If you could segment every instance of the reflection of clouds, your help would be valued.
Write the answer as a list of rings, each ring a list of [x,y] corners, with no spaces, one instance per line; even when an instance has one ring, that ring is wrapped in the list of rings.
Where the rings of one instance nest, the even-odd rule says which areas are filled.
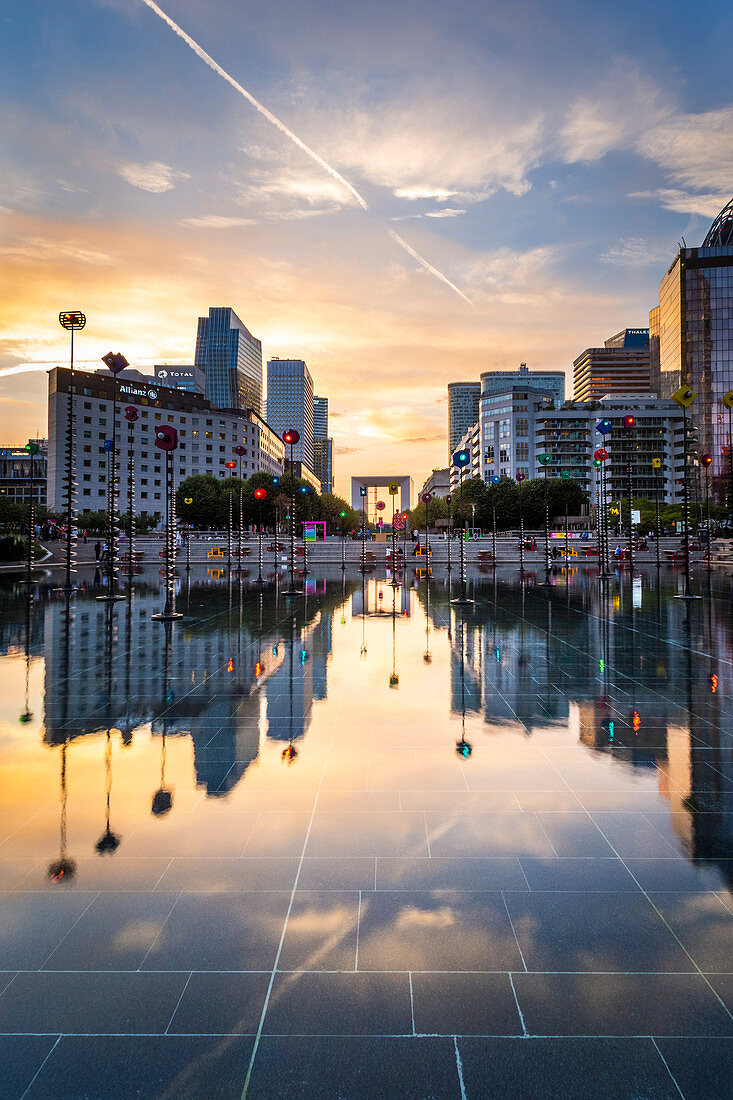
[[[444,907],[432,910],[421,909],[413,905],[408,905],[401,909],[395,920],[395,928],[400,931],[409,931],[410,928],[440,929],[455,925],[455,917],[453,912],[450,908]]]
[[[130,922],[116,932],[111,941],[110,950],[112,954],[136,948],[147,950],[159,932],[161,925],[161,920],[141,920]]]

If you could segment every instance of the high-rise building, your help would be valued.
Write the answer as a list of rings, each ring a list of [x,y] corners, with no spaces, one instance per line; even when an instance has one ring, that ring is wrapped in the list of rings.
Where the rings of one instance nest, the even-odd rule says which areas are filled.
[[[561,371],[548,371],[532,370],[527,367],[526,363],[522,363],[517,371],[489,371],[481,373],[481,397],[490,394],[505,392],[513,386],[520,386],[549,393],[558,407],[565,401],[565,373]]]
[[[250,409],[262,416],[262,344],[250,332],[230,307],[211,307],[208,317],[199,317],[194,365],[205,375],[205,398],[220,409]]]
[[[651,388],[662,397],[669,397],[684,383],[697,394],[690,411],[697,426],[699,450],[713,456],[712,474],[719,476],[725,472],[731,442],[728,432],[728,414],[722,403],[722,396],[733,387],[733,199],[714,221],[700,248],[681,248],[661,281],[659,306],[650,312],[650,356]]]
[[[648,394],[650,390],[649,349],[649,329],[631,329],[627,328],[606,340],[603,347],[588,348],[573,362],[573,398],[577,401],[597,400],[604,396],[622,393]]]
[[[481,382],[453,382],[448,385],[449,450],[449,461],[458,448],[463,437],[477,422],[479,417],[479,404],[481,389]]]
[[[319,480],[322,493],[333,491],[333,452],[334,448],[333,439],[328,436],[328,398],[314,395],[313,402],[314,463],[314,471]]]
[[[300,439],[293,449],[293,458],[306,464],[312,470],[314,466],[314,398],[312,377],[304,361],[274,358],[267,361],[267,421],[280,437],[287,428],[298,430]],[[290,459],[290,448],[287,447],[286,458]]]

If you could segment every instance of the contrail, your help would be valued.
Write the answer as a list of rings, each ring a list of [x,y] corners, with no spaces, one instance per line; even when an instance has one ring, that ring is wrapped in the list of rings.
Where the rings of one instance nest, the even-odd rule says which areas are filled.
[[[261,114],[313,160],[320,167],[353,195],[357,202],[364,210],[368,209],[367,202],[345,178],[291,131],[285,124],[274,115],[224,69],[152,0],[141,0],[158,16],[188,45],[193,52],[237,91]]]
[[[214,60],[207,52],[152,0],[141,1],[172,29],[207,66],[220,76],[238,92],[264,117],[352,195],[363,210],[369,210],[367,202],[355,187],[317,153],[305,143]],[[454,285],[450,280],[434,267],[392,230],[388,229],[389,234],[393,240],[425,269],[451,289],[470,305],[474,305],[469,298]]]
[[[462,291],[437,269],[426,260],[396,233],[393,229],[389,228],[388,231],[390,237],[397,243],[425,269],[449,287],[470,305],[473,307],[473,303]]]

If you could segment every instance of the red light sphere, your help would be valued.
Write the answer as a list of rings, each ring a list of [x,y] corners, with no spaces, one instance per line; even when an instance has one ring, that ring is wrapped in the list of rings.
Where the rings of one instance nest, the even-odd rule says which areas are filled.
[[[259,501],[263,500],[267,497],[267,493],[266,489],[262,488],[256,488],[254,491],[254,498]]]
[[[605,461],[608,457],[608,452],[603,448],[599,448],[594,453],[594,459],[601,461]]]
[[[700,455],[700,463],[705,467],[709,467],[712,463],[712,456],[708,453]]]
[[[239,445],[234,448],[236,454],[241,457],[246,453],[246,449],[243,445]]]
[[[294,429],[286,429],[282,436],[284,442],[288,445],[296,445],[300,439],[300,435],[298,431]]]
[[[632,415],[628,415],[624,417],[624,426],[628,429],[632,429],[635,425],[635,417]]]
[[[237,463],[234,461],[227,461],[225,464],[226,468],[231,469],[237,468],[236,467]]]

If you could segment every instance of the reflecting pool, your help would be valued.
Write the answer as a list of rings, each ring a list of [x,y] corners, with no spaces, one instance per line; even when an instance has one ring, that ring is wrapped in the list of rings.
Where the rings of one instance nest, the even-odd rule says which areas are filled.
[[[178,608],[185,617],[172,625],[150,620],[163,607],[157,570],[143,571],[124,601],[105,604],[101,579],[89,570],[68,600],[51,574],[28,590],[14,577],[0,580],[0,1049],[3,1097],[48,1098],[469,1098],[709,1100],[730,1095],[733,1014],[733,624],[728,573],[697,577],[701,600],[681,601],[676,570],[617,576],[601,586],[593,569],[560,572],[548,588],[508,567],[469,576],[470,607],[453,605],[459,582],[408,573],[403,582],[336,569],[306,576],[301,595],[287,596],[279,579],[258,587],[249,577],[196,567],[179,577]]]

